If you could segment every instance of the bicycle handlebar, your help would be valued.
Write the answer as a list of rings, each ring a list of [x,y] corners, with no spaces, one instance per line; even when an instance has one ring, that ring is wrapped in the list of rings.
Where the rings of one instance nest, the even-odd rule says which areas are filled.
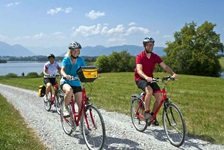
[[[79,77],[77,77],[71,76],[71,77],[70,81],[75,80],[80,80]],[[66,79],[67,80],[64,76],[63,79]]]
[[[169,80],[175,80],[175,78],[171,76],[166,76],[168,77],[163,77],[162,79],[158,78],[153,78],[151,83],[156,82],[161,82],[162,81],[163,82]]]

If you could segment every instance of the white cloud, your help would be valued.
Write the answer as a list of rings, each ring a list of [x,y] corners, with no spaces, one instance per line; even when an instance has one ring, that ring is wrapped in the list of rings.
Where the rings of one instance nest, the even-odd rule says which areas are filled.
[[[139,33],[148,34],[149,32],[150,31],[146,28],[140,27],[130,27],[126,32],[127,36],[128,35],[135,33]]]
[[[102,24],[104,25],[98,24],[97,25],[87,26],[80,26],[77,28],[73,27],[72,29],[73,31],[72,36],[81,35],[85,37],[93,35],[97,35],[112,36],[127,36],[134,33],[137,34],[144,34],[144,35],[149,33],[149,29],[141,27],[131,27],[127,29],[126,30],[123,24],[116,25],[118,26],[111,28],[109,28],[107,24]]]
[[[106,33],[111,35],[112,34],[120,34],[125,32],[124,27],[121,23],[120,25],[117,25],[117,27],[109,29]]]
[[[66,8],[64,10],[65,13],[70,13],[72,10],[72,8],[70,7]]]
[[[41,32],[42,33],[39,33],[33,36],[32,38],[37,40],[41,40],[46,38],[47,36],[47,35]]]
[[[88,26],[79,26],[79,27],[75,29],[76,28],[72,28],[75,30],[72,35],[75,36],[78,34],[80,34],[86,37],[90,35],[94,35],[99,34],[101,26],[101,24],[96,24],[98,25]]]
[[[127,25],[132,26],[136,26],[137,24],[138,23],[132,22]]]
[[[51,9],[47,11],[47,14],[52,15],[54,15],[60,12],[69,13],[72,11],[72,8],[70,7],[64,9],[60,7],[56,7],[58,8]]]
[[[93,10],[91,11],[85,15],[92,20],[94,20],[100,17],[106,16],[105,15],[105,13],[103,12],[98,12],[100,11],[95,12],[95,10]]]
[[[19,5],[21,3],[19,2],[14,2],[6,4],[6,7],[10,7]]]
[[[0,35],[0,40],[2,41],[7,39],[7,37],[2,35]]]

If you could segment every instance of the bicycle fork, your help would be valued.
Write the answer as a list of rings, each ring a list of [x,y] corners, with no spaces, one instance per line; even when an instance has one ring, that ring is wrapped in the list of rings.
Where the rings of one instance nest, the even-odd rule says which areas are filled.
[[[169,98],[166,98],[164,102],[164,110],[166,113],[166,117],[170,126],[174,126],[177,125],[176,121],[174,117],[172,107],[168,107],[169,104],[171,103]],[[169,109],[170,113],[170,114],[167,113],[167,109]],[[171,123],[172,122],[174,123]]]

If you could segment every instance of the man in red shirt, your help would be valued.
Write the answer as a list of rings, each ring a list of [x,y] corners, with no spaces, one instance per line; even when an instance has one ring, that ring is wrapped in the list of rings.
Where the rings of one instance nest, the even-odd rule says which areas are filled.
[[[155,41],[154,39],[150,37],[146,37],[143,41],[143,45],[145,49],[145,50],[138,54],[136,58],[135,80],[138,87],[139,88],[146,92],[145,99],[145,111],[144,118],[147,119],[151,119],[153,114],[158,106],[161,98],[162,98],[162,94],[160,93],[154,93],[159,90],[160,90],[160,88],[157,83],[151,83],[153,78],[153,72],[156,64],[159,64],[166,72],[170,74],[175,78],[177,78],[177,74],[175,74],[171,68],[165,64],[161,58],[156,54],[152,52],[153,50],[154,45]],[[154,104],[152,112],[150,114],[150,107],[152,95],[154,96],[156,100]],[[153,124],[158,126],[159,124],[157,120],[156,118]]]

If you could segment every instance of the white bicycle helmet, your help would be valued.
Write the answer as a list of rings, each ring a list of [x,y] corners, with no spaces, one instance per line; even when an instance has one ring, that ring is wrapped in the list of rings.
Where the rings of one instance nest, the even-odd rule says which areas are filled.
[[[144,46],[145,44],[146,43],[151,42],[155,43],[155,40],[151,37],[146,37],[145,39],[144,37],[143,44]]]
[[[76,48],[81,49],[82,48],[80,44],[78,42],[74,41],[75,42],[71,42],[68,47],[70,49],[75,49]]]

